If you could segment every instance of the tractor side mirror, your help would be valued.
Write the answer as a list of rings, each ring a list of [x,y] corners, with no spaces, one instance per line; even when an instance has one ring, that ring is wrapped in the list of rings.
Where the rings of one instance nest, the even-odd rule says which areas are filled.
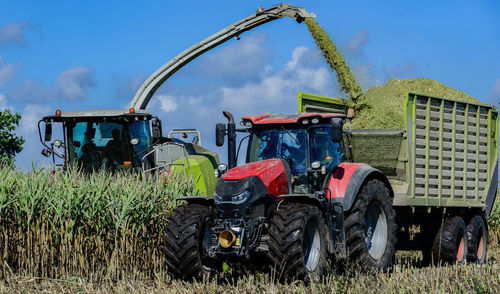
[[[331,139],[333,142],[337,142],[337,143],[342,141],[343,128],[344,120],[340,118],[332,118],[331,121]]]
[[[223,123],[219,123],[217,124],[216,125],[216,146],[220,147],[224,145],[224,138],[226,134],[226,125]]]
[[[47,141],[51,141],[52,135],[52,123],[46,123],[45,127],[45,131],[44,140]]]
[[[47,148],[46,148],[44,149],[43,149],[41,153],[43,156],[47,157],[47,158],[51,156],[52,152]]]
[[[158,139],[162,138],[162,123],[160,119],[158,118],[154,118],[152,121],[152,136],[154,141],[158,140]]]

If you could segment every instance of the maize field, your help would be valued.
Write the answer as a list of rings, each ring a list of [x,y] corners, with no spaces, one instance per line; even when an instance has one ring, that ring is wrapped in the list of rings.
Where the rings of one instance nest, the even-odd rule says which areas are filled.
[[[0,293],[23,293],[32,291],[57,292],[157,292],[196,293],[253,292],[340,293],[375,293],[382,289],[388,292],[448,292],[458,289],[458,293],[467,292],[488,293],[500,288],[500,266],[495,260],[500,258],[499,242],[500,236],[500,206],[498,200],[490,219],[490,261],[485,265],[477,265],[434,267],[418,267],[418,252],[398,252],[395,266],[390,273],[360,273],[346,267],[337,271],[334,264],[323,281],[307,284],[298,281],[288,284],[280,284],[267,272],[248,272],[234,264],[229,264],[229,270],[211,279],[189,283],[171,280],[167,277],[163,254],[160,250],[167,217],[174,207],[176,197],[192,193],[194,189],[191,183],[183,179],[170,178],[159,180],[138,175],[96,173],[86,174],[76,170],[54,173],[43,169],[25,173],[3,167],[0,171],[0,252],[2,258],[0,268]]]
[[[142,178],[140,174],[135,175],[96,173],[86,174],[76,170],[54,173],[41,169],[26,174],[4,167],[0,172],[0,252],[2,259],[0,267],[0,280],[10,273],[31,276],[53,278],[77,276],[92,280],[100,280],[105,278],[118,279],[128,276],[152,276],[164,273],[164,258],[160,250],[165,222],[175,203],[175,196],[189,194],[194,190],[191,184],[186,180],[170,178],[160,181],[152,177]]]

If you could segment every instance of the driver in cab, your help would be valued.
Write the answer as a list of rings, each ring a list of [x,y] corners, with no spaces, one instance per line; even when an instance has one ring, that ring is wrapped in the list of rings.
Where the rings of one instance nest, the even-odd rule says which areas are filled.
[[[124,145],[123,142],[120,137],[120,130],[116,129],[113,129],[112,134],[113,139],[109,141],[106,145],[105,150],[105,159],[108,159],[107,160],[108,165],[110,163],[115,166],[121,165],[123,161],[123,154],[122,150]]]

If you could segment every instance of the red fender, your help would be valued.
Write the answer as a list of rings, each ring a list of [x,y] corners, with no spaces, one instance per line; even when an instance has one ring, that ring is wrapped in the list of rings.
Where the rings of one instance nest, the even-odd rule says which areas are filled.
[[[329,182],[328,187],[330,193],[328,193],[327,198],[344,198],[347,187],[350,180],[355,171],[361,166],[366,166],[366,164],[358,163],[349,163],[343,162],[336,167],[333,172]]]
[[[353,204],[360,189],[367,178],[375,178],[381,180],[386,185],[390,192],[391,197],[393,197],[393,193],[392,188],[388,180],[382,172],[366,164],[354,163],[346,163],[342,163],[334,169],[328,185],[329,192],[326,198],[331,198],[338,202],[342,203],[343,210],[346,211],[350,209]]]

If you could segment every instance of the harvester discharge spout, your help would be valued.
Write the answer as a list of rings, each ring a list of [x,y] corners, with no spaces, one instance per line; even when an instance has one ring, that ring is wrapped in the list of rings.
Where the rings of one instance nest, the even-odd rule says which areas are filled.
[[[316,17],[314,13],[307,12],[304,8],[292,6],[288,4],[280,4],[267,9],[259,8],[256,13],[233,24],[197,43],[193,45],[176,56],[160,68],[147,79],[138,90],[130,104],[130,108],[145,110],[149,102],[156,91],[168,78],[192,60],[215,47],[235,37],[238,38],[240,34],[271,21],[285,17],[289,17],[293,18],[300,24],[305,18]]]

